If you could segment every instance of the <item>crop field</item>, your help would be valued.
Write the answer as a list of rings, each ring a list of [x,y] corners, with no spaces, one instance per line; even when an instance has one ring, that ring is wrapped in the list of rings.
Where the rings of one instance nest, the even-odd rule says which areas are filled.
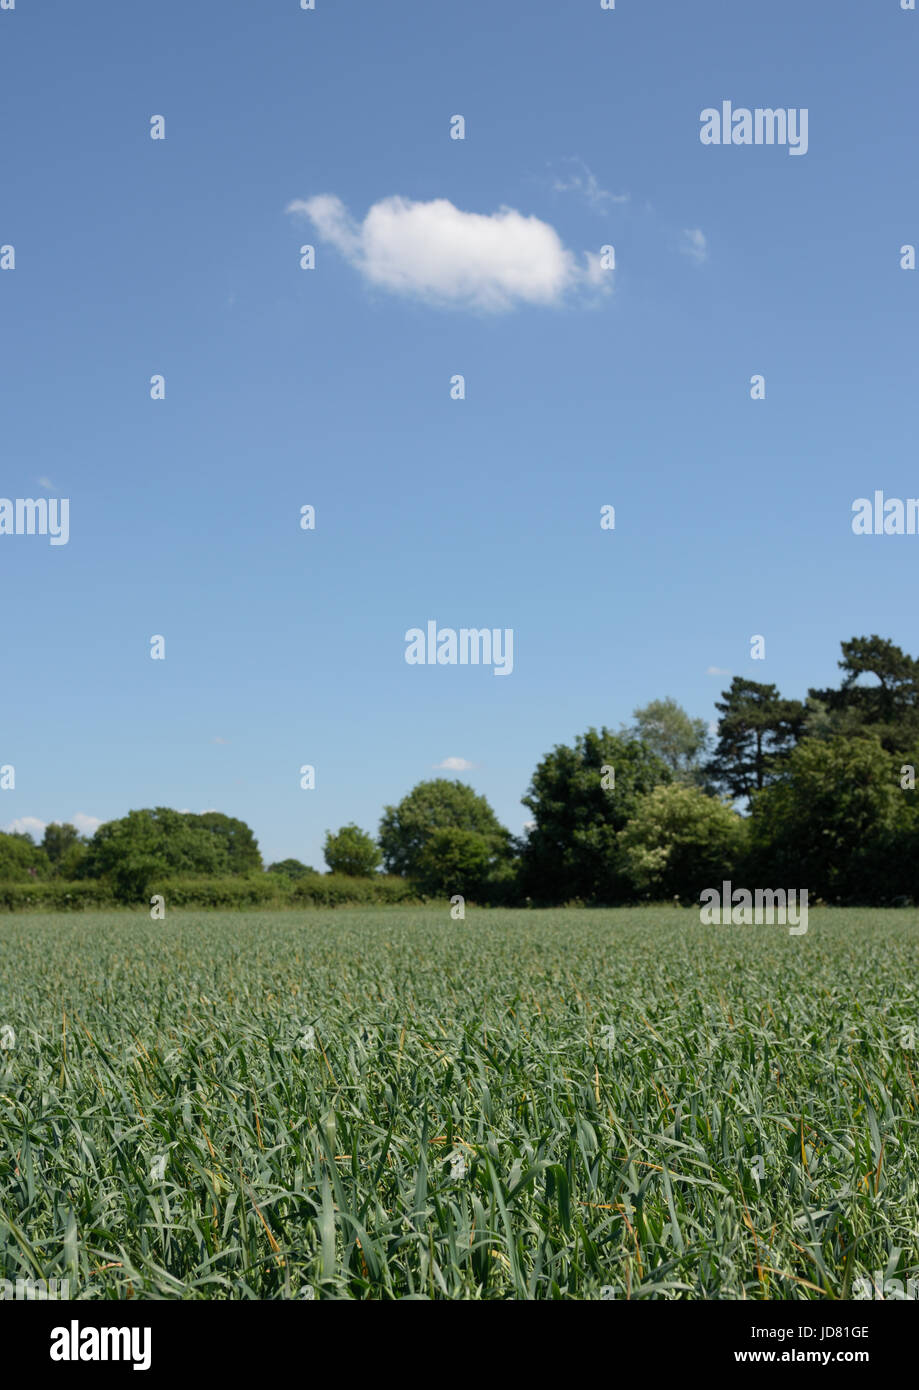
[[[0,918],[0,1278],[69,1280],[70,1297],[220,1299],[848,1299],[866,1279],[919,1277],[919,919],[914,911],[812,909],[806,936],[778,926],[702,926],[694,909],[475,911],[454,922],[447,907],[306,911],[170,914],[162,923],[128,912]]]

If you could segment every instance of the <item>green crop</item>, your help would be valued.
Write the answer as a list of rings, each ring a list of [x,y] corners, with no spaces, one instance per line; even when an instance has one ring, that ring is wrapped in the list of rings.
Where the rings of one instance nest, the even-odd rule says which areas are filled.
[[[694,909],[475,911],[455,922],[447,907],[169,914],[163,922],[128,913],[9,917],[0,926],[0,1279],[67,1279],[76,1298],[511,1298],[850,1299],[855,1278],[914,1280],[919,1272],[919,927],[913,911],[811,909],[808,934],[794,937],[781,927],[702,927]]]

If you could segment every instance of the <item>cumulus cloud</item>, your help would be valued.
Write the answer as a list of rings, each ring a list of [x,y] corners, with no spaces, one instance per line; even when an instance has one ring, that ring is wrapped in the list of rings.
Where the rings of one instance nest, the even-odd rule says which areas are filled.
[[[337,195],[326,194],[291,202],[285,211],[308,218],[322,241],[330,243],[374,286],[443,306],[505,311],[522,304],[555,306],[585,287],[598,293],[611,289],[611,273],[601,268],[598,254],[585,252],[581,259],[565,247],[553,226],[506,206],[489,215],[462,211],[445,198],[420,203],[394,195],[372,205],[361,223],[355,220]]]
[[[25,816],[11,821],[5,828],[6,833],[15,834],[28,834],[40,840],[43,836],[46,823],[34,817]]]
[[[455,771],[465,771],[473,768],[474,764],[460,757],[453,756],[449,756],[439,763],[432,766],[436,769],[448,770]]]
[[[28,833],[38,840],[42,840],[47,823],[35,817],[26,816],[16,819],[4,827],[7,833]],[[99,818],[83,813],[78,813],[69,818],[62,817],[58,823],[68,823],[73,825],[81,835],[91,836],[102,822]]]
[[[680,251],[698,263],[704,262],[708,256],[707,238],[700,229],[683,229]]]

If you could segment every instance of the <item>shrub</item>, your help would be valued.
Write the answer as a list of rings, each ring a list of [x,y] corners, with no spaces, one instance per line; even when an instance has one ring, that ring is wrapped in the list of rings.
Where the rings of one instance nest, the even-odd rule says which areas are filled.
[[[113,906],[115,899],[111,886],[101,881],[71,881],[52,879],[52,880],[24,883],[0,882],[0,911],[36,910],[65,911],[77,911],[87,908],[97,908]]]

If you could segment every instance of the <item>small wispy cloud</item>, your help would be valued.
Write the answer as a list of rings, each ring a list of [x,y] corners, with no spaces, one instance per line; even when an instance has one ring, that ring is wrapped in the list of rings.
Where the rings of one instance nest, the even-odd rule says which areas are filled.
[[[455,756],[449,756],[439,763],[432,766],[436,769],[455,771],[464,771],[472,769],[475,765],[471,762],[463,758]]]
[[[701,229],[683,229],[680,247],[680,251],[698,263],[702,263],[708,259],[708,249],[707,238]]]
[[[629,202],[630,194],[615,194],[603,188],[596,176],[581,157],[570,157],[563,161],[569,170],[565,176],[555,175],[552,187],[554,192],[573,193],[581,197],[595,212],[608,212],[612,206]]]
[[[732,675],[729,670],[710,665],[706,670],[705,674],[711,676],[719,676],[723,677]]]
[[[212,743],[220,745],[227,745],[230,741],[220,736],[215,736],[211,741]]]
[[[49,478],[42,476],[37,479],[39,486],[44,489],[51,492],[56,492],[57,490]]]
[[[554,228],[540,219],[505,206],[490,214],[463,211],[444,198],[421,203],[397,196],[384,198],[370,207],[362,222],[358,222],[336,195],[324,194],[289,203],[286,212],[309,219],[321,241],[330,243],[371,285],[436,306],[503,312],[524,305],[556,306],[580,291],[589,290],[594,298],[612,289],[612,277],[595,252],[584,252],[580,258],[565,246]]]

